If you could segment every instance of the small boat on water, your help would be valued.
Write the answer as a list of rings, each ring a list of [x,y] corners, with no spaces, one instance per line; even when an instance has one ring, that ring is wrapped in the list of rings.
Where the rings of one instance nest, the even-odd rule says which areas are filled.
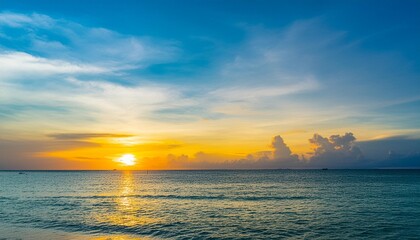
[[[322,170],[328,170],[328,168],[322,168]]]
[[[25,174],[27,173],[21,172],[17,173],[20,174]]]

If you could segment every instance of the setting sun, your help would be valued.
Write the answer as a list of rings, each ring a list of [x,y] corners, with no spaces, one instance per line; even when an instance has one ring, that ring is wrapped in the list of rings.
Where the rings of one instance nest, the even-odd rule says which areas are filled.
[[[117,159],[117,161],[127,166],[132,166],[136,164],[136,157],[132,154],[125,154],[123,155]]]

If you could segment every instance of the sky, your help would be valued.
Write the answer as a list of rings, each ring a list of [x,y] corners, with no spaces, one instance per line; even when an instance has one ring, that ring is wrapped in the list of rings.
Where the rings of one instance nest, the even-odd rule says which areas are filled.
[[[228,1],[142,1],[76,0],[48,1],[0,0],[0,169],[251,169],[306,168],[420,168],[420,1],[414,1]]]

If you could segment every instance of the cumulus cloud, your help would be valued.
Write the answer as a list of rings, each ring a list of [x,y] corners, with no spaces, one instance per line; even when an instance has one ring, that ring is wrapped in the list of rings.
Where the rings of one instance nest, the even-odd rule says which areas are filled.
[[[313,156],[310,158],[312,166],[332,166],[330,167],[338,166],[343,167],[352,165],[359,161],[363,160],[363,155],[361,151],[355,144],[356,139],[352,133],[346,133],[343,135],[332,135],[328,138],[322,136],[318,134],[314,134],[314,136],[308,141],[315,146]]]
[[[240,159],[226,158],[220,158],[220,156],[203,153],[198,153],[192,158],[186,155],[176,156],[172,155],[168,157],[168,165],[172,168],[186,169],[190,168],[195,169],[206,169],[210,168],[217,169],[268,169],[291,168],[321,168],[325,167],[336,168],[356,168],[369,166],[369,162],[364,160],[362,152],[355,144],[356,139],[352,133],[346,133],[343,135],[331,135],[328,139],[318,134],[314,134],[313,138],[308,141],[315,146],[314,151],[310,154],[312,155],[308,160],[305,157],[299,158],[297,154],[293,154],[281,136],[279,135],[273,137],[270,146],[271,150],[267,151],[261,151],[256,153],[250,154],[245,158]]]
[[[304,162],[300,160],[297,154],[293,154],[292,152],[283,139],[280,135],[278,135],[273,137],[270,146],[272,150],[270,151],[264,151],[253,154],[249,154],[246,158],[236,161],[237,164],[241,165],[246,168],[266,168],[270,169],[275,168],[297,168],[301,167]]]
[[[290,168],[300,168],[302,163],[296,154],[293,154],[280,135],[273,137],[270,147],[272,148],[272,150],[259,152],[247,155],[246,158],[240,159],[236,159],[232,156],[227,156],[215,154],[210,154],[202,152],[198,152],[192,157],[185,155],[175,156],[177,155],[169,155],[167,158],[169,169],[267,169]]]
[[[274,159],[284,159],[297,158],[297,156],[296,155],[292,155],[292,153],[290,149],[285,143],[283,139],[279,134],[272,139],[271,147],[275,150],[273,150],[273,155]]]

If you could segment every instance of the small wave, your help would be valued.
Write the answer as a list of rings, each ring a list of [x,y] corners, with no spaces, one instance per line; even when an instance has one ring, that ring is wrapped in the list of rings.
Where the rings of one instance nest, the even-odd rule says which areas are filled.
[[[123,197],[126,198],[152,199],[162,199],[185,200],[222,200],[243,201],[259,201],[282,200],[302,200],[310,198],[306,196],[243,196],[211,195],[177,195],[171,194],[164,195],[162,194],[160,195],[134,194],[131,195],[104,195],[82,196],[60,196],[48,197],[48,198],[71,199],[114,199]]]
[[[23,224],[27,226],[30,225],[37,228],[42,229],[52,229],[59,230],[70,233],[104,234],[116,234],[114,233],[142,236],[147,237],[145,236],[163,237],[165,238],[178,236],[178,234],[175,230],[183,227],[183,223],[179,222],[165,223],[154,224],[144,225],[128,226],[116,224],[95,222],[96,223],[91,224],[79,222],[73,222],[53,220],[21,220],[23,221],[14,222],[21,225]]]
[[[1,201],[5,200],[3,201],[13,200],[17,200],[20,198],[16,197],[6,197],[0,196],[0,201]]]

